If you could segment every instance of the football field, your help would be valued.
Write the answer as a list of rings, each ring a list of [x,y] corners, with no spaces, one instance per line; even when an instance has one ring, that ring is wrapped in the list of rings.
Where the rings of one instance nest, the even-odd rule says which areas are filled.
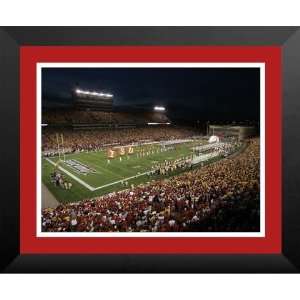
[[[148,173],[152,167],[166,160],[170,161],[187,156],[192,154],[192,147],[203,143],[203,141],[196,141],[178,145],[173,149],[161,152],[161,146],[157,145],[153,146],[142,146],[134,147],[134,153],[129,155],[122,156],[122,162],[118,157],[108,160],[106,151],[90,152],[83,152],[71,154],[66,154],[65,161],[60,161],[58,165],[59,157],[42,158],[42,181],[58,201],[62,203],[75,202],[84,199],[102,195],[115,191],[121,190],[136,184],[147,182],[151,180],[161,178],[157,175],[149,177]],[[51,174],[54,170],[56,166],[67,181],[72,183],[71,189],[67,190],[55,185],[51,180]],[[128,182],[128,186],[123,185],[126,180]],[[144,155],[139,154],[144,152]]]

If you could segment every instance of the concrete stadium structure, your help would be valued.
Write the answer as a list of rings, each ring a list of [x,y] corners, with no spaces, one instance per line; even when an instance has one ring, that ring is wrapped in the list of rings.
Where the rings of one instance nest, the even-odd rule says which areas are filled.
[[[240,139],[238,140],[243,140],[247,138],[255,136],[257,132],[256,128],[253,126],[248,126],[218,125],[209,125],[209,134],[210,136],[215,135],[221,137],[225,137],[236,136]]]

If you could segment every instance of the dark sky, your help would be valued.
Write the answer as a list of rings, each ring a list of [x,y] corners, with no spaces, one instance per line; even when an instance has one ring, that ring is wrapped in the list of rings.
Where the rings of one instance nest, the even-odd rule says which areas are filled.
[[[44,68],[42,72],[42,83],[43,107],[58,107],[72,104],[71,91],[78,85],[81,89],[112,93],[114,97],[114,104],[117,109],[151,109],[155,105],[162,105],[166,107],[168,115],[172,118],[211,120],[235,120],[239,121],[248,120],[259,120],[259,68],[253,68]]]

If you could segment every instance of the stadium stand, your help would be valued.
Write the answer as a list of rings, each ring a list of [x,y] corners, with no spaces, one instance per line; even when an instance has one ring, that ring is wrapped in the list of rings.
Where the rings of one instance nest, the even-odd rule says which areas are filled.
[[[61,125],[84,124],[114,124],[116,125],[127,124],[144,125],[150,122],[166,123],[170,121],[166,115],[158,112],[141,112],[137,113],[121,112],[115,112],[93,111],[81,111],[73,109],[61,109],[57,110],[53,109],[51,110],[45,110],[42,115],[42,123],[50,125]]]
[[[152,127],[152,126],[130,129],[113,129],[85,130],[59,129],[44,128],[42,136],[42,151],[51,151],[56,152],[57,146],[56,133],[63,134],[64,138],[64,147],[70,152],[85,150],[97,150],[102,149],[105,145],[114,144],[126,145],[145,140],[155,141],[180,139],[193,136],[197,133],[193,129],[187,128],[179,128],[166,125],[167,126]]]
[[[212,231],[233,232],[259,231],[259,139],[251,139],[248,147],[239,154],[171,178],[144,184],[104,196],[85,200],[77,203],[61,205],[54,209],[50,208],[42,210],[42,230],[49,232],[55,231],[60,232],[68,231],[91,232],[125,232],[187,232]]]

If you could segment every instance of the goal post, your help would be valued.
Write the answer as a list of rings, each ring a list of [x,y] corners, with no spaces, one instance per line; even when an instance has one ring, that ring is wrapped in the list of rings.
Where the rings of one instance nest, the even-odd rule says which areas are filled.
[[[60,134],[60,136],[57,132],[56,134],[57,148],[59,159],[60,162],[62,156],[63,161],[65,161],[65,156],[64,139],[63,134]]]
[[[65,153],[64,142],[63,134],[61,134],[61,141],[63,154],[63,158],[64,162],[66,161],[65,157]]]
[[[59,159],[60,162],[60,150],[59,141],[59,137],[58,133],[56,133],[57,147]]]

